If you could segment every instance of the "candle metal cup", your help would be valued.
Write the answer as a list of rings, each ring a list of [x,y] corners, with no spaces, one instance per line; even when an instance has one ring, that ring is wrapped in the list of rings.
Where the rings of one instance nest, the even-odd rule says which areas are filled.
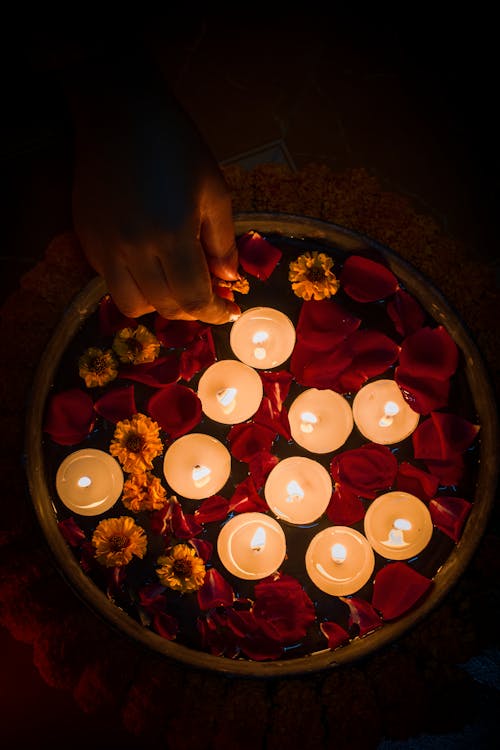
[[[56,474],[56,489],[59,496],[64,505],[77,514],[85,516],[99,515],[110,509],[116,503],[122,492],[124,480],[122,470],[117,461],[109,454],[100,450],[90,448],[79,450],[67,456],[60,465]]]
[[[394,380],[382,379],[367,384],[361,388],[354,398],[352,409],[355,424],[364,437],[376,443],[388,445],[397,443],[411,435],[418,425],[420,415],[413,410],[405,400],[398,385]]]
[[[273,368],[285,362],[291,354],[295,344],[296,336],[295,329],[290,319],[283,313],[273,308],[267,307],[255,307],[247,310],[236,320],[231,329],[230,336],[230,343],[232,350],[237,358],[249,366],[259,369]]]
[[[264,578],[276,572],[284,560],[286,553],[286,541],[284,532],[276,520],[264,514],[255,512],[249,512],[236,515],[224,524],[218,536],[217,547],[219,558],[226,569],[234,575],[242,579],[253,580]]]
[[[301,446],[314,453],[321,454],[336,450],[344,444],[352,431],[353,427],[353,417],[351,407],[345,398],[339,394],[329,389],[319,390],[314,387],[303,392],[294,400],[289,409],[288,415],[292,438]]]
[[[231,464],[230,454],[223,444],[215,438],[202,433],[192,433],[180,437],[169,446],[164,457],[163,467],[165,479],[173,491],[186,498],[198,500],[206,498],[218,492],[225,484],[230,476]]]
[[[408,493],[400,491],[393,491],[380,496],[371,503],[366,512],[364,522],[364,532],[374,550],[386,559],[397,560],[404,560],[414,557],[426,547],[433,535],[433,522],[427,506],[417,497]]]
[[[367,539],[360,533],[351,527],[341,526],[333,526],[322,530],[310,542],[305,557],[307,573],[316,586],[327,594],[339,596],[346,596],[354,593],[360,589],[366,584],[373,572],[375,560],[373,551]]]
[[[263,394],[263,386],[261,378],[255,370],[242,362],[235,360],[221,360],[211,365],[202,375],[199,381],[197,393],[202,405],[202,410],[210,419],[225,424],[237,424],[249,419],[259,408]]]
[[[326,509],[330,501],[332,493],[332,481],[330,475],[323,466],[316,461],[305,457],[290,457],[282,460],[272,469],[267,478],[264,489],[265,498],[269,507],[276,516],[294,525],[299,525],[311,523],[317,520]]]

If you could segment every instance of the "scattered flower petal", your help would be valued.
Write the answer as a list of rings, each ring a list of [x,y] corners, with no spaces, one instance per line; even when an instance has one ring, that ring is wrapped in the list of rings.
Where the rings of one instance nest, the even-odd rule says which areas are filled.
[[[252,230],[237,238],[237,247],[239,255],[239,261],[244,271],[256,277],[261,280],[267,280],[282,257],[282,252],[276,247],[263,238],[258,232]]]
[[[264,426],[251,423],[241,423],[231,427],[227,437],[233,457],[244,462],[249,462],[256,453],[263,451],[269,451],[275,439],[275,432]]]
[[[195,512],[194,517],[198,523],[210,523],[210,522],[223,520],[227,517],[229,510],[229,501],[224,497],[220,495],[214,495],[204,500],[203,500]]]
[[[265,512],[269,509],[265,500],[258,494],[252,478],[248,477],[239,483],[229,501],[229,512],[239,513],[256,511]]]
[[[453,496],[440,496],[432,499],[429,504],[429,508],[432,520],[436,527],[456,542],[460,539],[465,522],[472,508],[472,503],[462,498]]]
[[[383,623],[381,619],[371,604],[357,597],[338,597],[348,606],[350,613],[348,623],[349,628],[355,628],[359,637],[362,637],[375,630],[381,627]]]
[[[292,374],[285,370],[279,371],[258,371],[263,383],[264,394],[268,397],[274,409],[279,413],[283,408],[284,402],[288,395],[293,378]]]
[[[328,646],[330,650],[333,650],[348,643],[350,639],[348,632],[344,630],[341,626],[334,622],[322,622],[320,625],[320,629],[323,634],[328,640]]]
[[[189,540],[203,531],[203,528],[193,514],[189,514],[184,512],[180,503],[175,497],[171,497],[171,506],[170,525],[172,533],[177,538]]]
[[[233,589],[230,585],[215,568],[207,568],[204,583],[197,593],[199,608],[204,611],[220,606],[230,607],[233,603],[234,597]]]
[[[398,287],[392,299],[388,302],[386,310],[394,325],[396,330],[401,336],[406,337],[414,333],[422,327],[425,320],[425,313],[418,301],[412,295]]]
[[[189,543],[196,551],[199,557],[206,563],[211,559],[213,551],[213,544],[207,540],[204,540],[196,538],[189,539]]]
[[[335,346],[360,327],[361,320],[345,310],[341,305],[334,301],[311,301],[302,303],[296,330],[297,341],[316,351],[325,352],[331,351]]]
[[[147,410],[150,415],[160,426],[171,439],[175,439],[185,434],[191,430],[200,422],[202,415],[201,401],[195,392],[187,386],[177,383],[172,383],[154,393],[148,402]]]
[[[291,435],[290,426],[288,418],[288,412],[284,406],[279,412],[273,405],[270,399],[264,395],[258,410],[253,416],[253,420],[255,424],[259,424],[270,429],[275,433],[282,435],[287,441],[291,440]]]
[[[108,391],[94,402],[94,406],[95,412],[108,421],[115,424],[122,420],[131,418],[137,411],[135,400],[134,385],[127,385],[125,386],[120,386]]]
[[[154,326],[156,336],[165,348],[178,348],[187,346],[196,339],[201,337],[209,328],[208,324],[197,321],[177,320],[166,319],[158,314],[155,317]]]
[[[201,337],[192,342],[186,350],[181,353],[180,358],[180,372],[181,376],[184,380],[188,381],[197,373],[215,362],[216,358],[215,348],[212,335],[211,330],[207,329]]]
[[[459,416],[449,413],[432,412],[429,418],[421,422],[412,436],[415,457],[419,459],[447,460],[454,459],[457,453],[462,453],[470,447],[479,432],[480,427]]]
[[[315,621],[315,606],[299,582],[290,575],[281,575],[276,578],[267,578],[260,581],[255,585],[255,600],[253,610],[255,617],[263,620],[272,626],[277,632],[281,643],[287,645],[295,643],[304,638],[310,625]]]
[[[44,422],[43,430],[50,435],[53,441],[61,445],[75,445],[86,439],[94,427],[95,419],[94,405],[90,395],[78,388],[72,388],[53,395],[49,400]]]
[[[350,526],[362,520],[365,515],[365,509],[364,505],[357,495],[349,488],[338,485],[332,496],[329,504],[326,510],[326,514],[329,520],[335,525]]]
[[[330,469],[333,480],[340,488],[349,490],[356,495],[369,499],[374,499],[381,490],[388,490],[394,483],[398,468],[397,459],[387,446],[374,443],[368,443],[358,448],[344,451],[332,457]]]
[[[383,619],[387,621],[395,619],[407,612],[420,600],[433,584],[432,580],[419,573],[410,566],[402,562],[394,562],[386,565],[377,572],[374,581],[372,604],[381,614]]]
[[[58,527],[66,542],[71,546],[76,548],[81,546],[82,543],[85,539],[85,533],[78,525],[73,517],[71,517],[58,522]]]
[[[394,378],[398,385],[404,398],[413,410],[420,414],[426,415],[433,411],[444,407],[448,404],[450,385],[450,379],[438,379],[430,377],[414,377],[411,372],[400,367],[397,367],[394,374]]]
[[[344,263],[340,278],[340,282],[343,289],[351,298],[359,302],[374,302],[385,298],[394,293],[398,287],[398,281],[395,275],[384,265],[362,256],[353,255],[348,257]]]
[[[173,616],[163,612],[154,613],[152,620],[152,627],[161,636],[170,641],[175,639],[179,629],[179,625],[177,621]]]
[[[118,308],[110,295],[108,294],[100,299],[98,311],[100,333],[104,336],[109,337],[113,336],[119,330],[126,327],[133,328],[139,324],[136,319],[125,316]]]
[[[398,468],[398,473],[396,479],[396,489],[413,495],[424,501],[428,501],[436,494],[439,484],[439,480],[431,474],[407,462],[402,462]]]
[[[156,358],[155,362],[136,365],[131,365],[121,366],[119,374],[120,378],[136,381],[155,388],[161,388],[174,382],[180,378],[180,362],[177,354],[171,354]]]
[[[256,452],[249,460],[248,465],[249,473],[253,480],[255,486],[257,490],[263,487],[269,473],[279,461],[278,457],[266,450]]]
[[[430,377],[438,379],[446,379],[455,373],[458,363],[458,349],[451,336],[442,325],[435,328],[424,327],[406,338],[402,343],[399,358],[400,366],[404,369],[410,371],[417,377]]]

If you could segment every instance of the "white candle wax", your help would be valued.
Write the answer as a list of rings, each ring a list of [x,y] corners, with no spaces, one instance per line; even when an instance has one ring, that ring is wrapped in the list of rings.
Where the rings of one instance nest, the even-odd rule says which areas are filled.
[[[236,360],[221,360],[208,367],[199,380],[197,393],[202,405],[203,412],[210,418],[220,423],[227,424],[233,424],[240,423],[250,418],[259,408],[263,394],[263,386],[261,378],[255,370],[241,362]]]
[[[102,514],[113,506],[120,496],[123,488],[123,472],[117,461],[109,454],[100,450],[88,448],[79,450],[67,456],[60,465],[56,474],[56,489],[59,496],[64,505],[77,514],[87,516]]]
[[[314,453],[326,453],[340,448],[348,438],[353,428],[353,419],[351,407],[345,398],[339,394],[329,389],[319,390],[314,387],[303,392],[294,400],[289,409],[288,416],[292,436],[296,443]]]
[[[365,534],[371,545],[379,554],[388,559],[395,560],[404,560],[415,556],[425,548],[431,539],[433,531],[433,525],[430,513],[426,505],[417,497],[405,492],[394,491],[384,494],[375,499],[369,506],[365,515],[364,524]]]
[[[296,338],[295,329],[289,318],[281,312],[273,308],[265,307],[256,307],[247,310],[236,320],[231,329],[230,336],[230,345],[236,357],[247,365],[259,369],[273,368],[283,363],[291,354],[294,347]]]
[[[277,571],[286,556],[286,542],[284,532],[276,520],[264,514],[255,512],[249,512],[236,515],[224,524],[219,534],[217,542],[217,549],[220,560],[226,569],[235,576],[248,580],[264,578]]]
[[[359,430],[367,439],[380,444],[393,444],[403,440],[414,432],[419,422],[419,414],[413,411],[404,398],[395,380],[383,379],[369,383],[361,388],[354,398],[352,408],[354,421]]]
[[[264,493],[267,504],[276,516],[290,523],[297,525],[311,523],[318,519],[326,509],[330,501],[332,493],[332,480],[326,469],[316,461],[305,457],[290,457],[282,460],[272,469],[267,478],[264,489]]]
[[[343,526],[333,526],[325,529],[317,534],[311,541],[306,553],[306,569],[309,576],[316,586],[329,595],[346,596],[354,593],[363,587],[372,574],[375,561],[373,551],[367,539],[355,529]]]
[[[186,498],[193,499],[204,499],[218,492],[225,484],[229,477],[231,468],[231,458],[229,452],[221,442],[211,436],[200,433],[193,433],[182,436],[172,443],[165,452],[163,467],[165,479],[174,492]]]

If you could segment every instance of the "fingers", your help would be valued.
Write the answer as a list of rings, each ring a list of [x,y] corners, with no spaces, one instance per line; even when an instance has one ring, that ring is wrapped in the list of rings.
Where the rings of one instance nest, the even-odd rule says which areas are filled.
[[[235,238],[235,231],[233,222],[231,200],[229,195],[224,194],[212,201],[205,209],[201,227],[200,238],[210,269],[214,275],[227,280],[234,280],[238,278],[238,255]]]
[[[105,269],[103,274],[110,294],[117,306],[124,315],[135,318],[153,311],[155,308],[148,300],[137,284],[126,265],[114,264]]]

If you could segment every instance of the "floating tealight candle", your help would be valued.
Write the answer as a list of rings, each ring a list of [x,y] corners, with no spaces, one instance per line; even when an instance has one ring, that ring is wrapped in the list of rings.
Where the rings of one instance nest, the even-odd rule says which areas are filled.
[[[286,555],[286,542],[284,532],[276,520],[264,514],[255,512],[249,512],[236,515],[224,524],[219,534],[217,542],[217,549],[220,560],[226,569],[235,576],[244,579],[259,579],[270,575],[278,570]]]
[[[197,392],[201,402],[203,412],[210,418],[220,423],[229,424],[234,424],[242,422],[248,419],[258,410],[263,394],[263,386],[261,378],[255,370],[242,362],[235,360],[222,360],[213,364],[204,372],[200,378]]]
[[[248,365],[258,369],[273,368],[283,363],[291,354],[295,344],[296,335],[294,326],[287,316],[274,308],[264,307],[255,307],[247,310],[236,320],[231,329],[230,336],[230,345],[237,358]]]
[[[88,516],[101,514],[110,509],[116,502],[120,496],[123,488],[123,472],[117,461],[109,454],[103,451],[89,448],[79,450],[67,456],[60,465],[56,474],[56,490],[63,504],[76,514]]]
[[[354,421],[359,430],[367,439],[380,444],[393,444],[403,440],[413,433],[419,423],[419,414],[413,411],[404,398],[395,380],[383,379],[369,383],[361,388],[354,398],[352,408]]]
[[[415,556],[425,548],[431,539],[433,531],[433,525],[430,513],[426,505],[417,497],[405,492],[393,491],[380,496],[371,503],[366,512],[364,522],[364,528],[366,536],[374,550],[387,559],[398,560],[408,559]]]
[[[221,442],[211,436],[201,433],[192,433],[180,437],[169,446],[165,454],[163,467],[165,478],[172,490],[183,497],[191,499],[204,499],[218,492],[224,485],[229,478],[231,466],[231,458],[229,452]]]
[[[326,528],[315,536],[311,541],[306,553],[306,570],[312,581],[323,591],[328,594],[340,596],[346,596],[354,593],[363,587],[370,577],[374,568],[374,556],[373,551],[367,539],[353,528],[344,526],[333,526]]]
[[[303,457],[290,457],[282,460],[272,469],[267,478],[264,489],[264,493],[267,504],[276,516],[290,523],[297,525],[311,523],[318,519],[326,509],[330,501],[332,493],[332,481],[330,475],[323,466],[316,461]]]
[[[325,453],[336,450],[344,444],[353,429],[353,419],[351,407],[345,398],[339,394],[329,389],[319,390],[314,387],[303,392],[294,400],[289,409],[288,416],[292,436],[296,443],[314,453]]]

